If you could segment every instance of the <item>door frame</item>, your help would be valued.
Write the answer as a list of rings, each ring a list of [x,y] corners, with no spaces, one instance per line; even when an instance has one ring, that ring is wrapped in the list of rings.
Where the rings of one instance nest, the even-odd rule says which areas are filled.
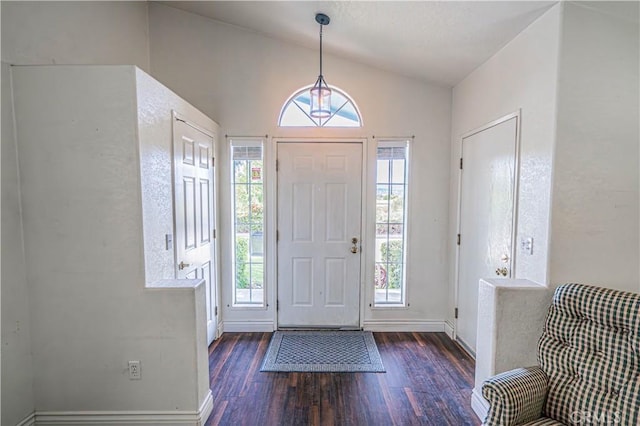
[[[517,259],[516,241],[517,233],[520,166],[521,114],[521,108],[516,111],[506,115],[465,133],[459,138],[459,147],[460,159],[464,158],[463,145],[464,139],[501,124],[514,118],[516,119],[516,126],[514,172],[513,206],[512,227],[511,240],[512,238],[511,251],[511,258],[512,262],[511,267],[512,274],[511,279],[515,278],[516,265]],[[456,245],[455,258],[454,281],[454,309],[458,307],[459,297],[460,245]],[[463,169],[459,168],[458,173],[458,190],[456,228],[456,234],[461,234],[462,204],[462,175]],[[453,339],[460,343],[457,337],[457,328],[458,320],[454,314],[453,325]],[[463,348],[468,352],[472,352],[462,343]]]
[[[369,227],[367,212],[368,208],[368,178],[369,142],[367,138],[315,137],[274,137],[270,148],[274,164],[278,157],[278,144],[283,143],[358,143],[362,145],[361,195],[361,207],[360,240],[361,253],[360,264],[359,303],[358,315],[359,319],[359,328],[362,329],[365,315],[367,271],[366,265],[368,264],[370,254],[364,248],[368,245]],[[278,258],[279,254],[276,238],[272,238],[271,249],[275,253],[270,275],[273,286],[274,302],[275,306],[273,319],[275,328],[278,329],[278,311],[277,307],[278,293]],[[274,214],[270,216],[268,228],[277,232],[278,226],[278,174],[275,170],[275,179],[271,179],[270,191],[272,195],[273,203],[272,207]]]
[[[175,212],[175,182],[176,178],[175,174],[174,145],[177,138],[177,129],[176,122],[180,121],[200,132],[212,138],[212,154],[213,181],[211,198],[213,219],[213,233],[211,245],[213,249],[211,257],[211,263],[214,270],[212,277],[213,283],[210,283],[211,288],[214,292],[214,296],[210,302],[213,310],[214,308],[214,323],[213,340],[219,339],[221,333],[221,318],[219,306],[220,306],[220,289],[221,275],[219,254],[220,252],[220,244],[218,232],[219,226],[219,214],[218,207],[219,203],[218,194],[220,185],[218,167],[215,160],[218,156],[219,134],[218,128],[216,124],[209,128],[198,123],[187,114],[172,109],[171,132],[172,130],[171,159],[171,188],[173,204],[172,209],[173,221],[173,242],[172,246],[173,252],[174,276],[177,277],[178,271],[178,254],[176,233],[177,227],[177,218]],[[207,340],[211,339],[207,330]]]

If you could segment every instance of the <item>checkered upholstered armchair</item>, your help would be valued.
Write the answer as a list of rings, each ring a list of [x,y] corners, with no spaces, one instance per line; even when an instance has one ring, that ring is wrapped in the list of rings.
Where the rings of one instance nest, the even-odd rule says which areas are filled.
[[[490,409],[484,424],[488,426],[535,425],[610,425],[633,426],[640,425],[640,294],[576,284],[565,284],[556,289],[538,346],[538,356],[539,366],[515,369],[495,376],[485,381],[482,389],[483,395],[490,403]]]

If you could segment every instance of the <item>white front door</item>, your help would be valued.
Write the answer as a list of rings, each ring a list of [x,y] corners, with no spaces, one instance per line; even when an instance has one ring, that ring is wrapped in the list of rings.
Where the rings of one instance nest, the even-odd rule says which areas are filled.
[[[214,179],[213,156],[213,137],[179,119],[174,119],[174,191],[176,270],[176,279],[205,279],[207,327],[208,344],[214,340],[217,326],[215,271],[214,216]]]
[[[278,143],[278,327],[332,327],[359,328],[361,207],[362,201],[362,143]]]
[[[508,278],[512,276],[513,250],[514,193],[516,173],[517,132],[517,116],[506,119],[463,138],[462,147],[463,167],[461,173],[460,240],[458,272],[458,317],[456,323],[456,337],[469,349],[475,353],[476,344],[478,303],[478,287],[480,278]]]

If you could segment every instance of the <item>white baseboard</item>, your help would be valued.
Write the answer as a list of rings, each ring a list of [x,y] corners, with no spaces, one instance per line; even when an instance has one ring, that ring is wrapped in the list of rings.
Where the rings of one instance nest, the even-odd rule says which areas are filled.
[[[213,398],[211,390],[209,390],[204,400],[199,409],[200,419],[200,423],[196,426],[204,426],[211,414],[213,410]]]
[[[455,340],[454,330],[454,326],[448,321],[445,321],[444,326],[445,330],[444,330],[447,335],[453,340]]]
[[[445,323],[442,321],[430,321],[408,320],[370,320],[368,321],[364,321],[363,326],[364,330],[376,332],[445,332]]]
[[[35,413],[31,413],[31,414],[17,424],[16,426],[33,426],[36,424],[35,421]]]
[[[475,361],[476,357],[476,354],[474,350],[472,350],[470,346],[462,339],[458,336],[457,335],[455,340]]]
[[[481,421],[484,421],[489,410],[489,404],[487,400],[478,392],[475,387],[472,392],[471,401],[471,405],[473,410]]]
[[[18,426],[25,426],[32,425],[36,426],[61,425],[79,425],[88,426],[101,425],[134,426],[144,425],[201,426],[205,424],[213,409],[213,398],[210,390],[198,411],[89,411],[45,412],[37,411],[34,416],[35,421],[31,423],[22,423]]]
[[[222,326],[222,332],[273,332],[275,328],[273,321],[223,321]]]
[[[412,320],[371,320],[363,322],[363,329],[368,331],[381,332],[443,332],[447,331],[445,321],[435,320],[428,321]],[[223,321],[220,332],[273,332],[276,328],[272,321]]]

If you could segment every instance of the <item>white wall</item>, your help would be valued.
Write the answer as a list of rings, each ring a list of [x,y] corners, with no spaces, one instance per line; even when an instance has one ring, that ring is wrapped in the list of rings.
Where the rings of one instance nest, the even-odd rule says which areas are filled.
[[[34,411],[35,405],[33,389],[33,363],[31,345],[31,331],[25,261],[20,198],[20,185],[18,172],[17,152],[13,121],[13,112],[10,69],[8,64],[2,63],[1,75],[2,121],[2,162],[1,166],[2,174],[1,184],[2,204],[2,223],[1,246],[3,267],[1,276],[2,286],[2,304],[1,308],[2,322],[1,358],[2,366],[2,400],[0,424],[7,425],[15,425]]]
[[[277,120],[283,103],[296,89],[314,82],[317,75],[318,52],[279,41],[153,2],[150,7],[151,67],[153,75],[221,124],[221,134],[244,136],[337,136],[350,137],[393,136],[416,136],[413,148],[413,186],[410,192],[410,240],[407,278],[411,306],[407,309],[365,311],[365,319],[372,321],[384,319],[431,320],[442,321],[445,315],[447,292],[447,245],[449,158],[450,89],[398,76],[325,54],[325,76],[328,82],[346,90],[361,108],[365,128],[333,131],[329,130],[278,129]],[[268,290],[270,308],[266,310],[236,310],[226,308],[231,304],[230,205],[226,142],[218,153],[221,175],[221,192],[222,294],[224,320],[252,320],[273,321],[273,288]],[[373,260],[367,259],[371,264],[370,276],[365,278],[369,284],[373,282]],[[331,37],[329,27],[325,37]]]
[[[566,3],[564,10],[559,82],[558,120],[553,189],[552,227],[550,257],[551,285],[567,282],[583,282],[625,290],[640,291],[639,266],[639,120],[640,37],[638,22],[638,2],[614,3],[615,9],[608,2],[598,3]]]
[[[148,34],[147,2],[61,2],[53,1],[35,2],[1,1],[2,27],[2,61],[13,64],[27,65],[52,64],[134,64],[148,71],[149,67]]]
[[[143,254],[143,221],[138,142],[138,114],[146,116],[146,124],[161,121],[170,111],[157,107],[176,97],[172,94],[159,94],[161,86],[148,81],[138,90],[149,100],[137,109],[136,82],[150,78],[130,66],[39,66],[35,67],[15,67],[13,73],[25,243],[33,341],[36,408],[38,412],[121,411],[196,412],[207,386],[206,338],[203,288],[146,289]],[[130,381],[126,369],[128,360],[141,360],[142,381]],[[170,141],[171,133],[159,136]],[[169,107],[180,108],[175,102]]]
[[[149,286],[153,286],[164,280],[171,280],[175,278],[175,263],[173,246],[167,251],[165,244],[165,234],[174,234],[173,189],[173,112],[179,113],[180,117],[198,125],[215,135],[214,144],[218,143],[217,137],[218,126],[209,118],[145,73],[137,69],[136,78],[137,108],[141,189],[144,243],[145,282]],[[189,335],[195,334],[195,372],[198,407],[202,404],[209,391],[209,370],[207,344],[206,306],[197,303],[196,330],[188,330]],[[191,350],[184,350],[186,355],[191,354]],[[175,348],[178,352],[188,348]]]
[[[138,107],[138,133],[140,141],[140,152],[145,254],[145,278],[148,285],[160,280],[175,278],[175,263],[173,246],[166,249],[165,234],[173,234],[174,219],[173,204],[173,147],[172,143],[173,131],[172,110],[216,135],[214,143],[218,144],[216,123],[145,73],[139,71],[137,81]]]
[[[515,278],[524,278],[541,283],[547,283],[547,271],[550,198],[552,171],[552,160],[555,135],[556,103],[561,7],[556,5],[528,27],[496,54],[453,88],[452,125],[451,186],[449,235],[455,235],[457,228],[459,170],[458,166],[462,135],[498,118],[521,109],[522,115],[520,154],[519,209],[517,217],[517,241],[522,237],[532,237],[534,241],[533,256],[517,253]],[[454,304],[456,246],[452,236],[449,240],[450,276],[450,307]]]
[[[145,2],[91,2],[4,2],[0,2],[2,55],[2,216],[2,261],[5,265],[2,271],[2,391],[2,424],[15,424],[33,411],[35,407],[33,383],[34,369],[31,344],[33,324],[28,298],[22,235],[22,225],[16,150],[14,146],[9,64],[89,64],[93,63],[112,64],[135,64],[145,69],[149,69],[147,6]]]

